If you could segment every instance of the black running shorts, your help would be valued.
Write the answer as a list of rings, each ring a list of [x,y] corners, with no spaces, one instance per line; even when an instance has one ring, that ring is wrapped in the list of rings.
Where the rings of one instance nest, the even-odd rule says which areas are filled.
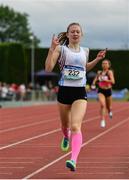
[[[98,91],[98,93],[102,93],[105,97],[108,97],[112,95],[112,89],[111,88],[107,89],[105,89],[99,88]]]
[[[87,101],[87,94],[85,88],[86,87],[71,87],[63,86],[59,86],[59,89],[57,98],[58,102],[62,103],[63,104],[67,104],[71,105],[74,101],[81,99],[83,99]]]

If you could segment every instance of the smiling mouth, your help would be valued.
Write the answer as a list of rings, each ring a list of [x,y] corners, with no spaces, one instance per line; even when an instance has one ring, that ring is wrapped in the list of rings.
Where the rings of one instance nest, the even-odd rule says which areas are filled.
[[[74,40],[78,39],[78,37],[73,37]]]

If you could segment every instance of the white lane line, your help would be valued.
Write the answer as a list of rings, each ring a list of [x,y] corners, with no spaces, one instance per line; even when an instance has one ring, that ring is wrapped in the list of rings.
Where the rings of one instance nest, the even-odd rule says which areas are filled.
[[[23,143],[36,139],[41,137],[55,133],[61,130],[60,128],[53,130],[39,135],[29,138],[23,140],[10,144],[6,146],[0,147],[0,150],[7,149],[7,148],[15,146],[20,144]]]
[[[50,122],[54,120],[55,121],[55,120],[59,120],[59,118],[55,118],[50,120],[40,121],[35,123],[31,123],[26,125],[22,125],[17,127],[9,128],[8,129],[0,130],[0,133],[9,132],[9,131],[17,130],[17,129],[25,128],[30,126],[34,126],[34,125],[42,124],[42,123],[47,123],[47,122]],[[113,112],[118,112],[122,110],[127,109],[127,108],[121,108],[121,110],[117,110]],[[86,120],[87,122],[90,121],[90,119],[92,119],[92,118],[89,118],[89,120]],[[89,111],[89,113],[93,111]],[[99,117],[98,115],[96,118]],[[84,122],[86,122],[84,121]],[[93,110],[94,111],[94,110]],[[95,110],[96,111],[96,110]]]
[[[106,161],[110,159],[112,160],[115,159],[115,160],[118,159],[125,159],[129,158],[129,156],[123,156],[109,157],[103,157],[99,156],[97,157],[85,157],[81,158],[81,157],[78,159],[82,160],[86,160],[84,161],[91,160],[99,160],[97,159],[102,160],[106,160]]]
[[[23,163],[28,164],[33,164],[35,162],[30,162],[26,161],[22,162],[16,161],[17,162],[13,161],[9,162],[11,161],[6,161],[2,162],[1,160],[0,164],[25,164]]]
[[[25,122],[32,119],[32,117],[35,118],[42,119],[44,117],[46,119],[48,119],[50,116],[50,112],[46,114],[39,112],[41,113],[37,113],[36,109],[35,112],[36,110],[35,114],[30,113],[25,115],[23,116],[25,117],[21,116],[17,116],[19,115],[17,113],[15,116],[12,114],[9,115],[9,117],[3,117],[4,115],[3,116],[2,114],[2,119],[6,119],[6,121],[2,122],[5,124],[3,125],[10,124],[17,122],[22,122],[20,121],[24,118]],[[58,111],[53,112],[51,113],[52,117],[57,116],[58,115]],[[10,115],[11,117],[13,119],[10,119]]]
[[[26,167],[12,167],[14,166],[9,167],[5,166],[6,167],[0,167],[0,169],[22,169]]]
[[[117,166],[111,167],[113,166],[108,167],[110,166],[97,166],[99,167],[94,166],[90,167],[86,167],[82,166],[83,167],[79,166],[78,169],[128,169],[127,165],[126,167],[120,166],[119,167]]]
[[[113,130],[122,125],[128,121],[129,121],[129,117],[124,120],[116,124],[107,130],[106,130],[103,132],[92,138],[86,142],[82,144],[82,148],[83,147],[87,145],[92,142],[108,133]],[[37,170],[26,176],[21,180],[23,180],[28,179],[39,173],[44,170],[56,163],[58,162],[69,155],[70,153],[71,155],[71,150],[70,152],[65,154],[66,155],[61,156],[50,163],[49,163],[46,165]]]
[[[0,147],[0,150],[2,150],[15,146],[29,141],[40,138],[40,137],[44,137],[44,136],[52,134],[60,131],[62,129],[59,128],[54,130],[38,135],[30,138],[27,138],[27,139],[16,142],[2,147]],[[92,121],[99,118],[99,116],[96,116],[98,117],[88,119],[88,120],[83,121],[83,123],[87,122],[88,121]]]
[[[60,131],[62,129],[59,128],[54,130],[38,135],[30,138],[28,138],[17,142],[1,147],[0,146],[0,150],[6,149],[12,147],[16,145],[23,144],[21,143],[27,142],[32,140],[37,139],[41,137],[45,137],[44,136],[52,134]],[[92,118],[94,117],[84,120],[83,123],[87,122],[92,121],[99,118],[101,116],[95,116],[97,117]],[[124,110],[129,108],[127,107],[125,108],[121,108],[121,110],[118,110],[114,111],[114,113],[123,111]]]
[[[40,145],[34,144],[35,145],[30,145],[26,144],[28,145],[23,144],[22,146],[21,144],[21,147],[25,147],[34,148],[41,148],[39,147],[44,148],[59,148],[59,146],[57,145]]]
[[[11,128],[0,130],[0,133],[10,132],[11,131],[20,129],[25,128],[32,126],[33,126],[46,123],[49,122],[57,120],[59,120],[59,118],[53,118],[49,120],[44,120],[37,122],[27,124],[18,126]],[[96,110],[93,111],[96,112]],[[42,117],[44,118],[43,115]],[[91,110],[90,112],[92,112]],[[29,119],[31,119],[30,117]],[[39,118],[39,117],[38,116],[38,118]],[[28,118],[27,119],[28,121]]]
[[[100,164],[104,164],[102,163],[111,164],[116,163],[116,160],[114,163],[113,161],[109,162],[105,161],[106,162],[103,161],[99,162],[101,161],[97,161],[87,162],[89,161],[85,162],[87,161],[83,162],[79,161],[78,164],[95,164],[93,163]],[[128,162],[126,161],[118,161],[118,163],[123,164],[129,164],[129,160]]]
[[[7,172],[3,173],[5,172],[0,172],[0,175],[12,175],[12,173],[7,173],[9,172],[5,173]],[[2,177],[2,179],[3,179],[3,178]],[[6,178],[6,180],[7,180],[7,179]]]
[[[122,172],[83,172],[81,173],[76,173],[76,175],[85,175],[83,174],[88,175],[123,175],[126,173]],[[66,175],[70,173],[68,173],[56,173],[59,175]],[[109,179],[105,179],[106,180],[111,180]],[[115,180],[119,180],[117,179],[112,179]],[[118,179],[121,180],[125,180],[123,179]],[[81,180],[83,179],[78,179]],[[129,179],[124,179],[127,180]],[[89,179],[88,178],[88,180],[89,180]],[[90,180],[91,180],[91,179],[90,178]],[[92,180],[93,180],[93,179],[92,178]],[[95,179],[94,178],[94,180],[95,180]],[[99,180],[99,179],[98,178],[98,180]],[[104,179],[103,179],[103,180],[104,180]]]
[[[110,148],[108,149],[113,148],[115,149],[116,148],[121,148],[121,146],[127,148],[129,148],[129,145],[127,144],[128,145],[124,144],[121,143],[121,145],[115,145],[117,144],[111,145],[102,145],[98,144],[94,145],[91,145],[91,148]]]
[[[15,127],[6,129],[0,130],[0,133],[10,132],[11,131],[20,129],[25,128],[32,126],[39,125],[37,124],[42,124],[53,121],[58,120],[59,120],[59,118],[55,118],[50,120],[46,120],[44,121],[45,120],[37,122],[28,124]],[[114,113],[119,112],[125,109],[129,109],[127,107],[125,108],[126,107],[122,108],[120,109],[122,110],[118,110],[114,111]],[[93,119],[91,118],[90,118],[85,121],[89,122],[91,120],[89,119]],[[91,110],[87,113],[91,113],[93,111]],[[99,117],[101,116],[96,116],[95,119]],[[96,110],[92,110],[95,111],[96,113]],[[83,122],[85,122],[84,120]]]
[[[113,114],[114,114],[118,113],[127,109],[128,111],[128,107],[123,107],[123,108],[116,110],[113,111]],[[94,118],[90,118],[84,121],[83,122],[87,121],[86,122],[92,121],[90,120]],[[97,116],[93,119],[96,119],[100,117],[100,114],[99,116]],[[114,116],[115,115],[113,115],[113,116]],[[112,121],[112,120],[111,119],[111,121]]]
[[[24,160],[30,159],[28,160],[33,159],[31,160],[38,159],[43,159],[43,157],[0,157],[0,159],[8,160],[12,159],[10,160],[14,159],[16,160],[20,160],[23,159],[21,160],[26,159]]]
[[[19,129],[28,127],[37,125],[47,123],[52,121],[59,120],[59,118],[54,118],[50,120],[44,120],[37,122],[31,123],[26,125],[22,125],[17,127],[10,128],[2,130],[0,130],[0,133],[11,132],[9,131],[18,130]]]
[[[28,139],[23,140],[10,144],[6,146],[0,147],[0,150],[6,149],[14,146],[17,145],[27,142],[32,140],[37,139],[41,137],[45,137],[44,136],[52,134],[60,131],[62,129],[60,128],[54,130],[38,135],[30,138],[26,138]],[[86,121],[91,121],[96,119],[100,116],[96,116],[98,117],[88,119],[88,120],[83,121],[83,123],[88,122]]]

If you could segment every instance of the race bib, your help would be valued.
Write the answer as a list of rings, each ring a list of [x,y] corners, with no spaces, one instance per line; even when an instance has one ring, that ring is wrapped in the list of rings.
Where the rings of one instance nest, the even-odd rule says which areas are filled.
[[[76,67],[77,68],[73,67],[69,67],[71,68],[65,67],[64,70],[64,78],[70,80],[78,80],[83,78],[85,74],[85,71],[81,69]]]

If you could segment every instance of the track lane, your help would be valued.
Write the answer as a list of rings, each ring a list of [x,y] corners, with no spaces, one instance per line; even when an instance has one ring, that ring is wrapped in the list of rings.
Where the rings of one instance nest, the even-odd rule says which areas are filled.
[[[2,164],[3,168],[5,164],[9,166],[13,160],[17,159],[16,163],[15,160],[13,165],[17,165],[17,167],[21,167],[22,162],[24,165],[24,169],[23,167],[22,172],[20,168],[15,169],[12,171],[12,175],[10,175],[9,176],[10,171],[8,172],[2,172],[9,175],[3,175],[5,176],[3,177],[15,177],[22,178],[24,174],[25,175],[34,170],[38,169],[38,167],[41,167],[42,163],[46,163],[47,164],[51,162],[56,156],[63,155],[58,146],[57,142],[60,142],[61,133],[60,131],[53,134],[48,135],[37,139],[33,139],[33,141],[24,142],[23,144],[20,144],[11,148],[4,150],[3,156],[0,158],[5,157],[7,158],[2,160],[6,162]],[[96,118],[95,120],[88,121],[88,123],[84,123],[83,127],[84,127],[83,133],[86,129],[86,133],[84,133],[84,139],[88,142],[88,138],[92,138],[95,135],[103,131],[102,129],[98,128],[99,126],[99,119]],[[113,120],[107,124],[107,129],[112,125],[118,121],[118,116],[121,119],[125,118],[128,114],[127,109],[122,116],[122,110],[115,119],[115,116]],[[95,108],[98,110],[96,107],[96,102],[94,107],[93,103],[90,107]],[[116,110],[119,110],[119,107],[122,107],[118,105],[117,107],[116,105]],[[99,115],[97,111],[94,115],[95,117]],[[38,127],[35,126],[35,131],[37,132]],[[29,163],[30,158],[33,161]],[[86,120],[88,120],[87,118],[89,115],[87,114]],[[50,123],[48,123],[48,126],[50,126]],[[64,160],[62,164],[64,166]],[[21,161],[23,158],[24,162]],[[7,164],[5,163],[10,160]],[[58,167],[57,164],[58,164],[57,162],[56,167]],[[14,132],[17,134],[15,130]],[[63,166],[62,170],[64,170]],[[26,160],[28,160],[29,161],[24,161]],[[9,158],[12,157],[12,159]],[[47,172],[49,172],[48,169]],[[47,136],[47,141],[46,139]],[[45,161],[44,159],[45,156]]]

